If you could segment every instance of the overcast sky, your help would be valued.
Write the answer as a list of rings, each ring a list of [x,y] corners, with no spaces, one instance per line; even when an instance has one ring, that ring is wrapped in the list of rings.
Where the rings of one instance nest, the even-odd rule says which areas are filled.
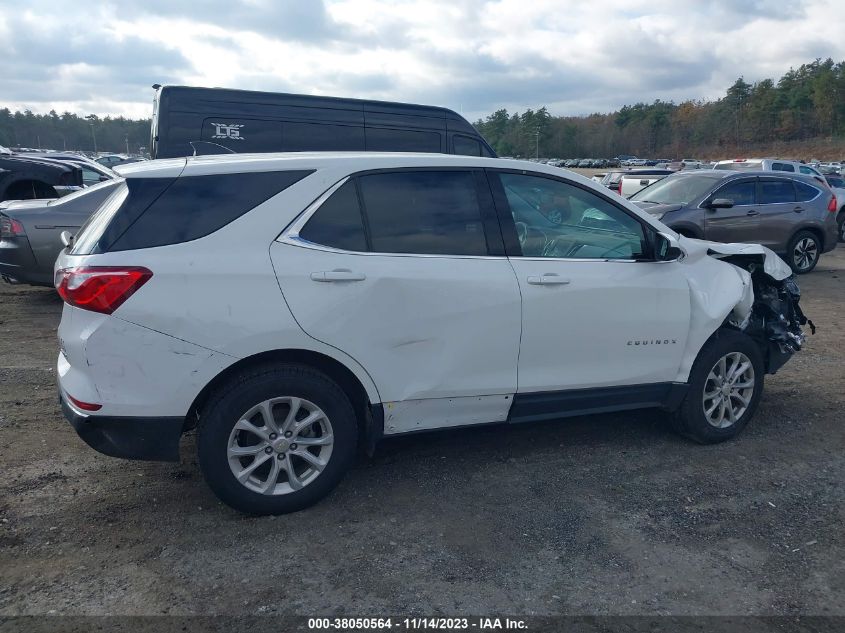
[[[473,120],[501,107],[521,111],[546,105],[554,115],[612,111],[629,102],[716,98],[741,74],[748,82],[774,76],[817,57],[845,60],[845,4],[840,0],[771,2],[764,0],[578,0],[406,0],[3,0],[0,4],[0,106],[44,112],[62,111],[147,117],[151,114],[152,83],[226,87],[406,101],[449,106]]]

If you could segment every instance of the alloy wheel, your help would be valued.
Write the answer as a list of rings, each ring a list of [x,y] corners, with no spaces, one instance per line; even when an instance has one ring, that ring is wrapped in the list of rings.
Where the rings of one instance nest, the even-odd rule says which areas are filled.
[[[279,495],[292,493],[312,483],[327,466],[332,454],[334,439],[331,423],[327,415],[315,404],[305,399],[289,396],[265,400],[246,411],[238,420],[231,431],[227,446],[227,457],[230,468],[237,481],[250,490],[267,495]]]
[[[755,376],[752,361],[742,352],[731,352],[721,357],[710,371],[704,385],[702,404],[705,416],[710,425],[722,429],[730,427],[738,421],[748,408],[753,396],[755,385]]]
[[[818,255],[818,245],[815,240],[809,237],[804,237],[795,244],[792,255],[795,268],[799,270],[809,270],[814,265]]]

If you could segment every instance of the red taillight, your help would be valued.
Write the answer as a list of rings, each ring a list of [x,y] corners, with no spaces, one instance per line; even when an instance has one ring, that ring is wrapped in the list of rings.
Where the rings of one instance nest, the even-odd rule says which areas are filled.
[[[103,405],[99,404],[89,403],[81,401],[67,394],[68,400],[76,407],[82,410],[89,411],[97,411],[101,409]]]
[[[55,285],[59,294],[67,304],[85,309],[110,315],[154,274],[144,267],[79,267],[75,268],[62,269],[56,272]]]
[[[834,213],[837,211],[837,204],[836,197],[832,196],[828,204],[827,209],[829,212]]]
[[[11,237],[25,235],[25,231],[23,225],[17,220],[4,215],[0,215],[0,237]]]
[[[618,187],[617,192],[621,197],[622,193],[623,178],[620,178],[618,182]]]

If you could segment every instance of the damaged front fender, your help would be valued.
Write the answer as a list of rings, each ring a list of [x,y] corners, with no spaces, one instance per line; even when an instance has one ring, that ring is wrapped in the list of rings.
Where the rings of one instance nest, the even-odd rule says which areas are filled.
[[[724,244],[681,237],[680,245],[688,254],[708,256],[729,263],[746,273],[743,295],[726,318],[724,325],[744,332],[757,342],[764,356],[767,373],[774,373],[796,352],[800,350],[805,340],[802,326],[808,324],[815,334],[815,326],[804,314],[800,306],[800,291],[794,275],[788,265],[771,250],[760,245],[748,244]]]

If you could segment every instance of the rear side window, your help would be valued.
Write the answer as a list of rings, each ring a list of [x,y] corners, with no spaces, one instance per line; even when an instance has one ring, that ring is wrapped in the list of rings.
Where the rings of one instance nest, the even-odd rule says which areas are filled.
[[[437,132],[366,127],[366,151],[408,152],[420,152],[437,153],[441,152],[441,135]]]
[[[105,202],[89,230],[83,231],[83,238],[74,249],[74,254],[86,254],[147,248],[191,241],[213,233],[265,201],[308,175],[312,171],[281,171],[190,176],[174,179],[152,178],[129,178],[119,200],[114,196]]]
[[[360,206],[354,181],[350,180],[333,193],[319,208],[299,232],[301,238],[314,243],[349,251],[366,251],[367,247]]]
[[[755,204],[756,196],[756,185],[754,181],[741,181],[728,184],[718,190],[713,194],[712,199],[731,199],[736,206],[743,205],[751,205]]]
[[[458,155],[477,156],[483,156],[482,151],[481,144],[476,140],[469,137],[458,135],[453,136],[453,146],[454,154]]]
[[[367,175],[358,178],[373,251],[388,253],[440,254],[449,255],[486,255],[488,251],[474,177],[471,171],[405,171]]]
[[[795,189],[791,180],[764,180],[760,182],[760,204],[770,204],[794,202],[796,201]]]
[[[793,165],[785,163],[780,163],[776,162],[772,164],[772,170],[777,171],[792,172],[796,171]]]
[[[819,194],[819,190],[812,186],[805,183],[796,181],[794,184],[796,189],[797,201],[804,202],[812,200]]]

